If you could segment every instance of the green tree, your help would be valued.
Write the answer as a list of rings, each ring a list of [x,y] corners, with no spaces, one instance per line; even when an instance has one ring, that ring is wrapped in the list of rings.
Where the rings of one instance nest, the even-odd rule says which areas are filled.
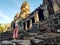
[[[0,33],[4,32],[3,31],[3,28],[1,24],[0,25]]]

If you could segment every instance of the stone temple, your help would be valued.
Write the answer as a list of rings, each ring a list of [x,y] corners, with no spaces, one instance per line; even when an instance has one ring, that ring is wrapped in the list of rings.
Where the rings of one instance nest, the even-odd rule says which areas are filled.
[[[59,0],[43,0],[43,4],[38,7],[32,12],[30,14],[30,6],[28,2],[26,1],[23,2],[21,7],[20,10],[21,10],[19,14],[18,12],[14,18],[14,21],[12,22],[18,21],[19,26],[19,30],[30,30],[28,29],[32,28],[33,24],[35,24],[39,23],[43,21],[44,24],[44,21],[48,22],[48,26],[50,27],[54,27],[52,28],[56,27],[57,30],[57,27],[56,26],[60,24],[60,15],[59,17],[60,11],[60,5]],[[38,25],[38,27],[39,27],[39,26]]]
[[[26,1],[23,2],[21,7],[20,10],[21,10],[20,13],[17,13],[14,18],[14,19],[11,24],[11,32],[13,32],[14,27],[13,26],[15,22],[17,22],[19,29],[18,27],[19,31],[19,39],[24,39],[25,36],[25,38],[26,39],[27,39],[29,38],[26,38],[26,37],[33,37],[35,37],[31,39],[31,38],[28,40],[30,40],[31,45],[34,45],[32,44],[37,45],[54,45],[58,43],[59,41],[60,43],[59,39],[60,41],[60,0],[43,0],[43,3],[32,12],[30,14],[30,6],[28,2]],[[34,34],[34,35],[33,36],[33,34]]]

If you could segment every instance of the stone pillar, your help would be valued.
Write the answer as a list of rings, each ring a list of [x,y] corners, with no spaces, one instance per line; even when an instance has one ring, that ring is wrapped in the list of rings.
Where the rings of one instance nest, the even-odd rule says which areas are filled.
[[[21,27],[22,29],[20,30],[24,30],[24,27],[22,26],[24,26],[22,21]]]
[[[25,22],[25,30],[29,29],[27,27],[27,22]]]
[[[33,27],[32,26],[32,20],[30,18],[30,24],[29,28]]]
[[[35,12],[34,16],[35,14],[35,23],[39,22],[39,19],[38,12]]]

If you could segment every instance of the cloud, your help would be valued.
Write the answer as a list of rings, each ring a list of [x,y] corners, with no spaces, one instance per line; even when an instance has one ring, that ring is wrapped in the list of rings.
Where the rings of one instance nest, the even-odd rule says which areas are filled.
[[[14,20],[10,17],[6,15],[1,11],[0,12],[0,22],[1,24],[12,23],[10,22]]]
[[[5,19],[9,19],[11,18],[5,15],[5,14],[0,11],[0,17],[4,18]]]

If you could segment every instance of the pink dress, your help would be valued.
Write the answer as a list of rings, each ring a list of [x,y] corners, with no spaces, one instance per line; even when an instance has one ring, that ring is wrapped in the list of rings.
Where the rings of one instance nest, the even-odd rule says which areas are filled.
[[[15,28],[13,32],[13,37],[14,39],[18,38],[18,26],[19,25],[15,24]]]

